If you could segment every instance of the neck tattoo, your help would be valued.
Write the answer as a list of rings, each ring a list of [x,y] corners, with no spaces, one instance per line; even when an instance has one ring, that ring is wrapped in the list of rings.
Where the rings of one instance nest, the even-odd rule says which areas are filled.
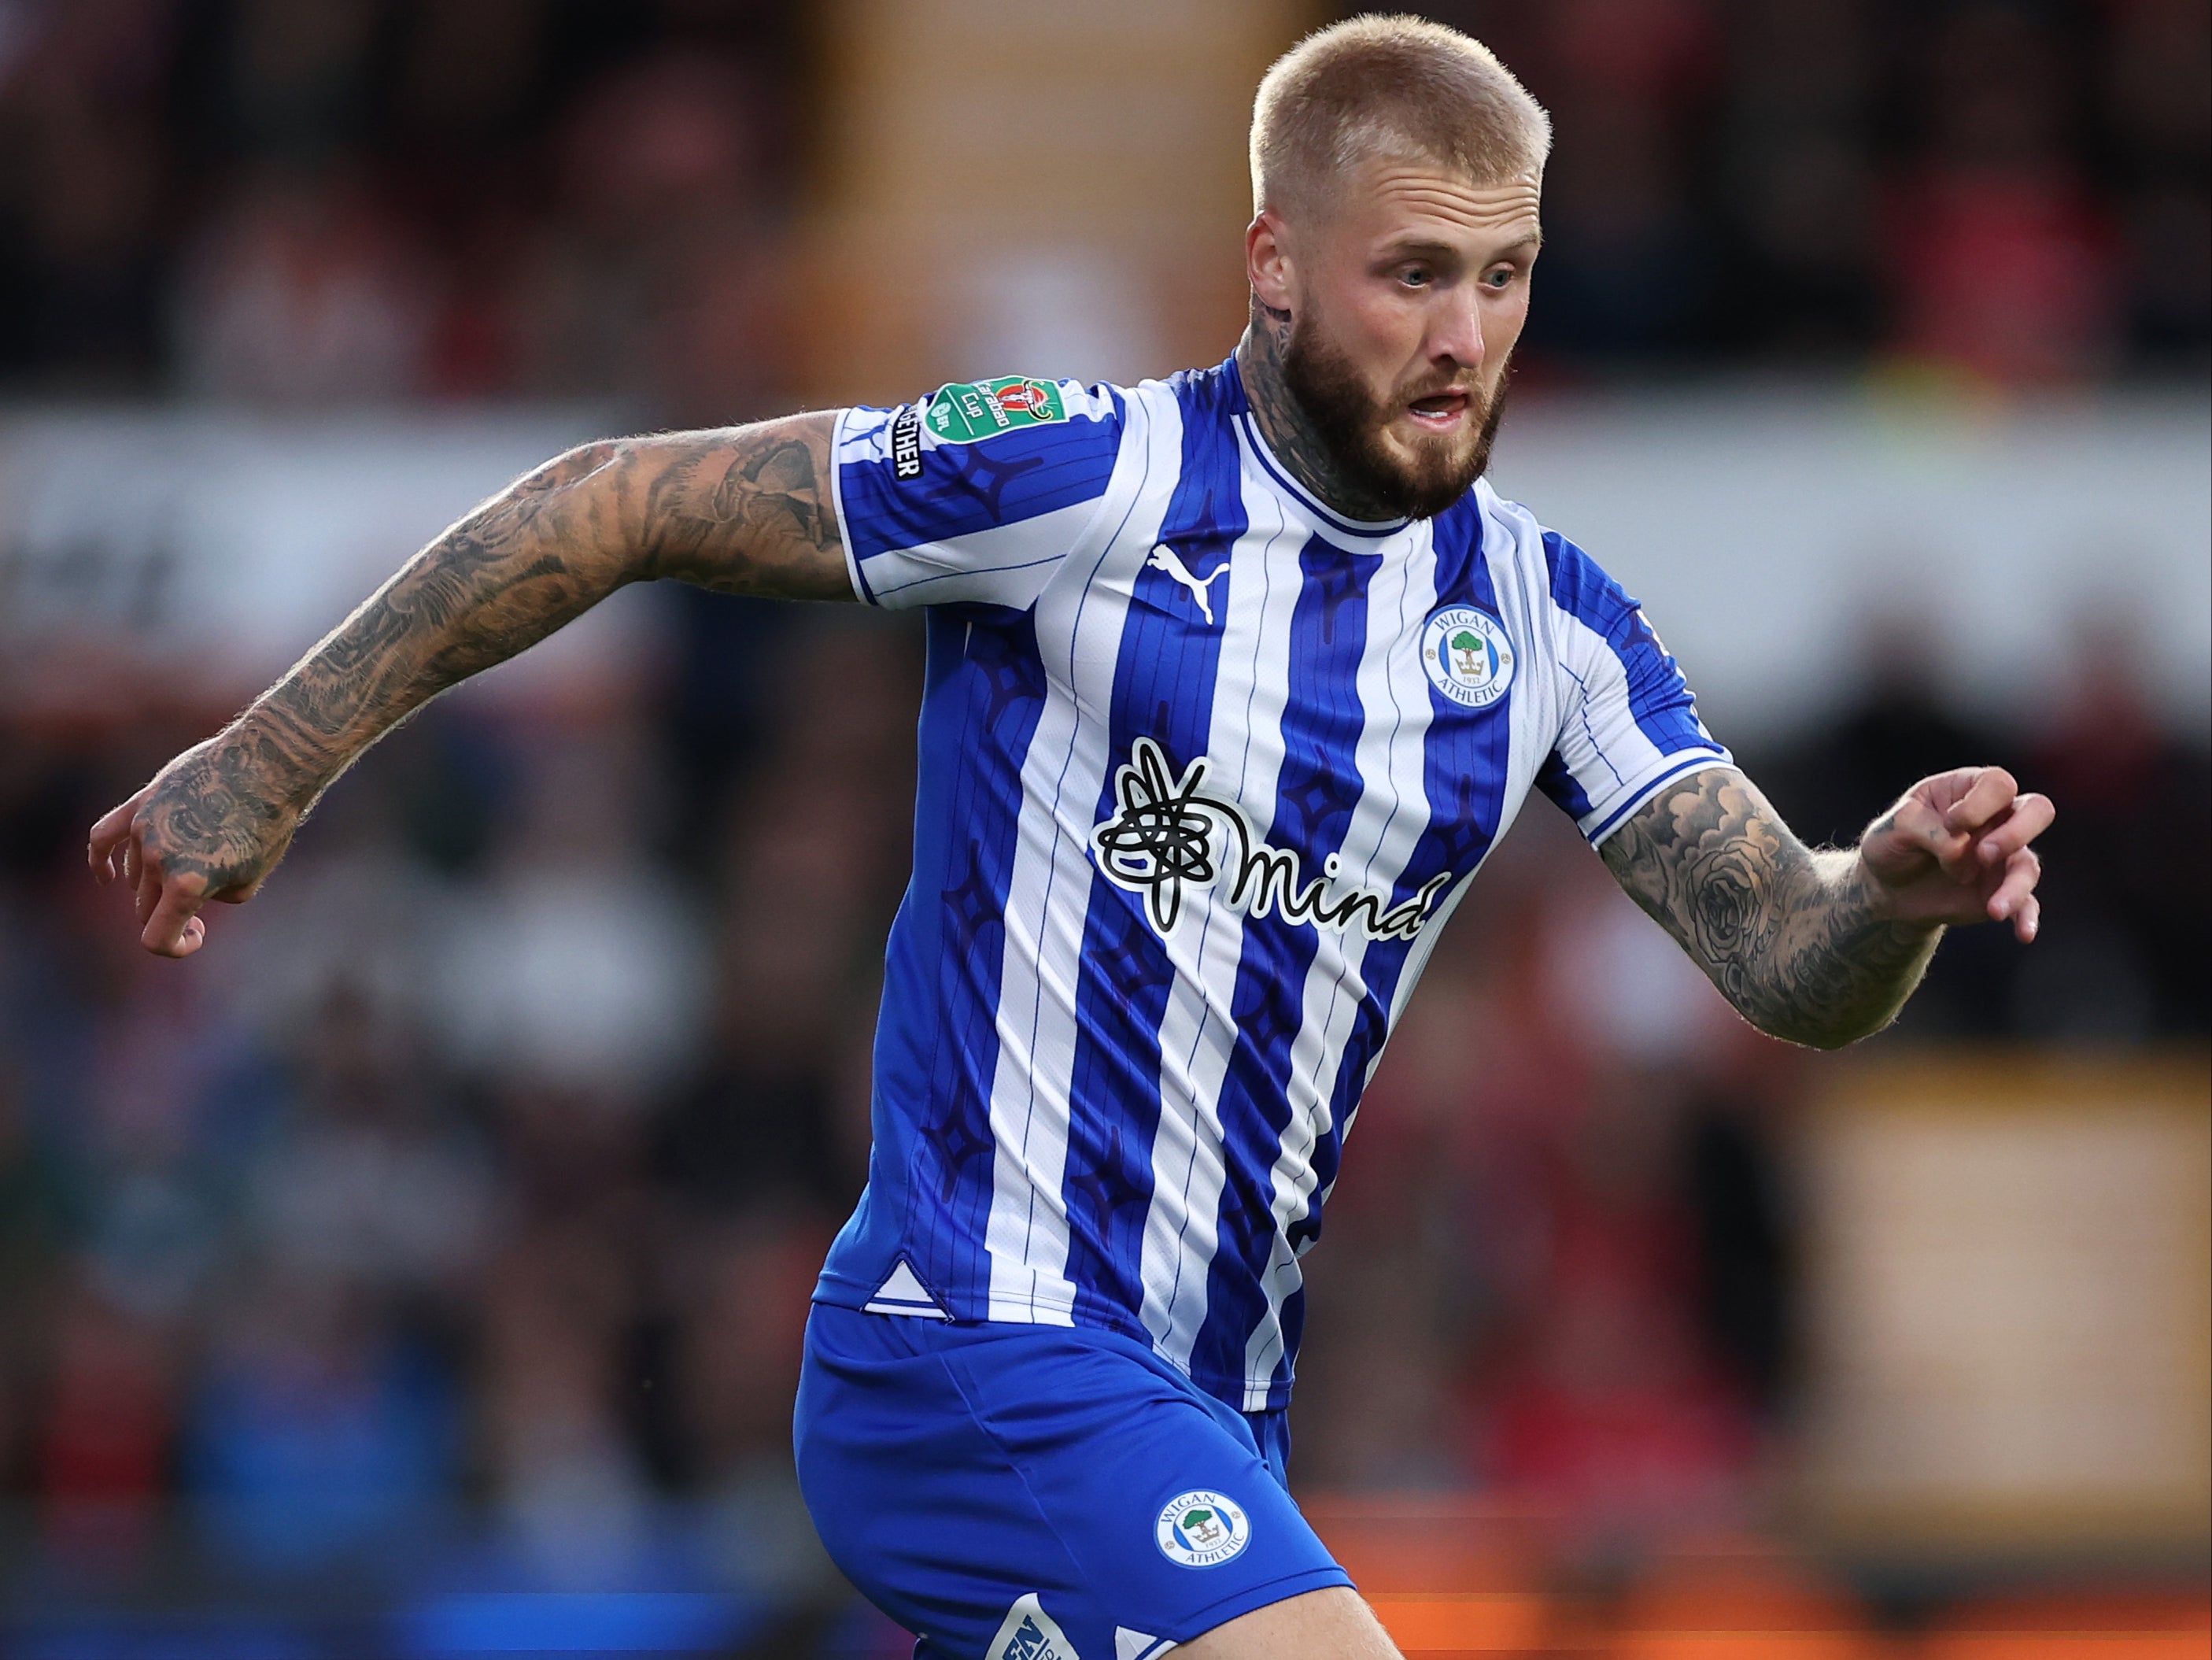
[[[1236,352],[1237,366],[1261,434],[1295,479],[1326,506],[1347,519],[1380,522],[1403,515],[1352,481],[1286,383],[1283,368],[1292,330],[1292,313],[1264,304],[1254,298],[1251,319]]]

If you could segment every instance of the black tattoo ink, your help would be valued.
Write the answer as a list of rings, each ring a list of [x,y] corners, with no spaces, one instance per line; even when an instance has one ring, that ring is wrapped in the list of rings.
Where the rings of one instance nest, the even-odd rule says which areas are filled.
[[[210,897],[242,896],[266,877],[319,794],[376,740],[439,693],[544,638],[628,582],[667,576],[724,590],[809,599],[851,599],[828,477],[833,417],[812,415],[737,429],[591,443],[556,459],[473,511],[418,554],[225,730],[164,768],[139,807],[137,822],[145,854],[171,875],[197,878]]]
[[[1856,853],[1816,853],[1804,848],[1750,781],[1726,769],[1709,769],[1671,786],[1622,824],[1601,848],[1603,860],[1631,897],[1674,935],[1738,1011],[1763,1031],[1823,1049],[1839,1046],[1888,1025],[1917,984],[1942,930],[1889,921],[1875,915]]]
[[[1397,517],[1389,503],[1373,497],[1346,475],[1329,442],[1288,388],[1285,367],[1295,322],[1290,312],[1266,306],[1254,296],[1252,321],[1237,350],[1237,365],[1255,418],[1267,443],[1302,485],[1320,500],[1352,519],[1380,521]]]

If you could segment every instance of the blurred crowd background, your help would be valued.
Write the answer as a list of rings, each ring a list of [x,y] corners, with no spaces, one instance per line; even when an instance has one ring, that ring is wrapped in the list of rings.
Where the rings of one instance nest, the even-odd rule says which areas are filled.
[[[296,401],[617,395],[659,419],[721,418],[774,406],[810,378],[788,328],[787,255],[830,113],[817,93],[840,26],[866,31],[900,6],[805,7],[760,0],[11,0],[1,12],[0,370],[24,391],[198,395]],[[2008,380],[2202,373],[2212,348],[2203,8],[2187,0],[1584,0],[1541,7],[1461,0],[1430,10],[1491,40],[1554,112],[1559,140],[1547,185],[1546,288],[1523,352],[1524,374],[1601,376],[1650,366],[1944,364]],[[974,120],[1020,135],[1068,107],[1066,88],[1019,78]],[[1279,12],[1282,39],[1311,18],[1225,0],[1221,13]]]
[[[957,373],[1158,372],[1225,354],[1238,326],[1243,101],[1267,60],[1327,14],[1261,0],[1109,7],[935,0],[0,0],[0,1627],[24,1655],[451,1653],[534,1647],[803,1655],[899,1652],[818,1554],[791,1480],[787,1419],[807,1293],[866,1170],[869,1037],[884,933],[906,879],[920,635],[902,620],[656,591],[568,666],[438,704],[334,789],[279,879],[186,969],[140,954],[124,901],[85,879],[84,828],[255,688],[269,664],[174,650],[163,608],[100,599],[125,556],[82,500],[52,529],[38,458],[105,431],[83,496],[127,496],[141,461],[228,434],[227,492],[266,492],[282,525],[364,513],[344,472],[312,490],[285,473],[288,435],[372,433],[385,459],[520,430],[532,442],[910,395]],[[2026,661],[2012,705],[1957,695],[1951,639],[1893,584],[1877,613],[1833,617],[1858,667],[1783,721],[1741,696],[1711,718],[1806,838],[1844,842],[1915,777],[1966,761],[2000,761],[2057,799],[2041,945],[1954,935],[1900,1026],[1857,1061],[1808,1057],[1743,1029],[1539,801],[1447,938],[1364,1113],[1313,1284],[1294,1477],[1374,1588],[1406,1597],[1481,1592],[1425,1652],[1613,1644],[1646,1625],[1867,1634],[2112,1623],[2160,1655],[2205,1652],[2198,1212],[2098,1280],[1983,1287],[2094,1324],[2154,1267],[2181,1288],[2145,1317],[2175,1346],[2136,1419],[2122,1382],[2165,1363],[2122,1352],[2080,1388],[2127,1445],[2032,1479],[2003,1462],[1854,1533],[1838,1256],[1834,1123],[1958,1105],[1945,1079],[2027,1078],[2009,1104],[2094,1138],[2106,1104],[2152,1100],[2151,1171],[2201,1158],[2208,1032],[2208,714],[2148,672],[2155,590],[2079,618],[2056,679]],[[1516,390],[1544,434],[1590,410],[1677,419],[1680,388],[1897,401],[1984,430],[2055,409],[2091,453],[2112,410],[2197,432],[2212,354],[2212,21],[2201,0],[1501,0],[1426,9],[1491,40],[1555,115],[1545,249]],[[2075,1433],[2062,1414],[2021,1430],[2027,1462]],[[1028,177],[1073,144],[1100,152],[1096,173]],[[441,502],[449,515],[533,459],[522,452]],[[1170,110],[1128,100],[1147,76],[1176,89]],[[1062,216],[1091,197],[1115,246]],[[2013,593],[1975,597],[2001,640]],[[1158,131],[1212,150],[1139,154]]]

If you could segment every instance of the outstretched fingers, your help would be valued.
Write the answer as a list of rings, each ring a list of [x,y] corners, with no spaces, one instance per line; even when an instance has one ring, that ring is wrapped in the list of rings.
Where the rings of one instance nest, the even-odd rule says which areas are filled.
[[[2009,922],[2022,943],[2034,939],[2040,926],[2040,904],[2034,891],[2041,873],[2041,860],[2031,844],[2055,821],[2055,807],[2047,796],[2021,790],[2014,777],[2001,767],[1960,768],[1923,780],[1869,831],[1860,848],[1866,869],[1907,918],[1922,921],[1964,922],[1984,918]]]
[[[2055,806],[2047,796],[2032,793],[2018,795],[2008,812],[1984,830],[1977,844],[1977,854],[1984,866],[1999,867],[2030,843],[2055,821]]]
[[[2013,808],[2019,796],[2019,784],[2009,772],[2000,767],[1979,768],[1961,796],[1949,806],[1943,817],[1948,829],[1971,835],[1980,830]]]
[[[1995,921],[2013,920],[2015,934],[2024,944],[2033,939],[2039,927],[2039,903],[2033,893],[2041,874],[2040,857],[2031,848],[2022,847],[2013,853],[2004,864],[2002,877],[1986,901],[1987,914]]]
[[[95,878],[105,885],[120,879],[131,889],[143,947],[155,954],[179,958],[193,954],[205,940],[205,923],[197,914],[208,897],[207,878],[197,873],[167,873],[159,857],[143,847],[137,816],[144,792],[105,815],[92,829],[87,854]]]
[[[97,881],[107,885],[118,879],[133,879],[127,867],[135,856],[134,820],[147,793],[143,789],[98,819],[88,834],[88,862]]]

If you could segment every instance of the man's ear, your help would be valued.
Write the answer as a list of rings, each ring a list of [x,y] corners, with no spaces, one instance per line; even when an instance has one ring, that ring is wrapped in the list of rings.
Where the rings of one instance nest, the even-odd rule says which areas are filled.
[[[1278,312],[1290,312],[1294,288],[1294,272],[1281,222],[1272,210],[1263,210],[1252,221],[1247,230],[1248,279],[1252,290],[1263,306]]]

